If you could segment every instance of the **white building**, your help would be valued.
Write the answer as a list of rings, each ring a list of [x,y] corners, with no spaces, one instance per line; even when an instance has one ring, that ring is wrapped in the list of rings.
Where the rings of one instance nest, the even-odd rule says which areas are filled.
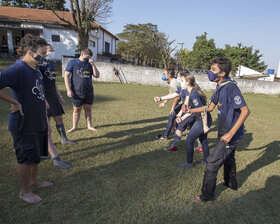
[[[52,45],[56,51],[56,59],[61,61],[61,56],[74,56],[78,42],[77,36],[74,30],[66,23],[57,18],[51,10],[31,9],[27,8],[7,7],[2,6],[0,9],[0,54],[4,54],[15,55],[16,50],[19,46],[20,39],[26,34],[30,33],[35,35],[39,35]],[[93,59],[103,61],[110,60],[112,56],[116,54],[116,42],[118,38],[103,27],[95,23],[92,23],[92,29],[89,34],[89,41],[88,46],[93,52]],[[72,22],[72,16],[70,12],[65,12],[59,11],[58,14],[66,20]]]

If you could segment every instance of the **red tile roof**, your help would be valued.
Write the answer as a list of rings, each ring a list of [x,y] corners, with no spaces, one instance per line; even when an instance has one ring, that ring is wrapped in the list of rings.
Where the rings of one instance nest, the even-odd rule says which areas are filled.
[[[33,9],[27,8],[9,7],[1,6],[0,9],[0,20],[5,21],[24,22],[22,21],[29,22],[33,22],[45,24],[67,25],[68,24],[64,22],[59,19],[51,10]],[[72,23],[73,23],[71,12],[57,11],[56,11],[59,16]],[[101,26],[95,23],[92,23],[92,27],[99,27]]]

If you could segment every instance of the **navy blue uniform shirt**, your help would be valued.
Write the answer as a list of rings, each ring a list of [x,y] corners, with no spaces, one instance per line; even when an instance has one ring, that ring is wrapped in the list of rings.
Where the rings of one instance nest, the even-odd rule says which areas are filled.
[[[0,89],[7,87],[11,87],[13,96],[21,105],[23,110],[24,116],[21,116],[19,112],[11,113],[9,117],[9,125],[8,129],[12,132],[18,132],[18,134],[32,134],[43,131],[47,130],[46,115],[45,98],[42,80],[42,75],[39,70],[35,70],[22,61],[19,61],[14,64],[0,72]]]
[[[213,103],[218,106],[218,137],[220,138],[225,134],[229,132],[239,118],[241,112],[240,108],[247,105],[237,85],[232,81],[228,78],[225,78],[221,84],[217,85],[215,93],[211,97]],[[244,123],[242,125],[233,137],[231,141],[232,142],[239,139],[243,136],[244,132]],[[224,82],[228,82],[228,83],[223,86]]]
[[[181,89],[183,88],[179,87],[176,92],[178,94],[179,94],[183,103],[185,102],[186,98],[189,94],[187,90],[185,89]]]
[[[189,101],[189,105],[187,105],[191,108],[196,108],[201,107],[206,105],[206,101],[205,100],[199,93],[194,90],[192,90],[190,96]],[[207,124],[209,128],[212,124],[212,118],[210,113],[208,111],[207,116]],[[201,113],[196,113],[196,119],[200,119],[201,117]]]
[[[56,74],[54,66],[52,62],[50,61],[47,62],[42,65],[38,66],[41,73],[42,73],[43,77],[43,81],[45,93],[46,98],[48,102],[52,101],[53,100],[58,100],[57,92],[55,83],[56,79]]]
[[[73,59],[68,62],[65,71],[72,73],[71,80],[71,89],[73,93],[77,95],[81,98],[85,98],[88,95],[93,95],[93,91],[92,78],[93,72],[91,64],[88,62],[82,62],[80,59],[76,58],[78,59]]]

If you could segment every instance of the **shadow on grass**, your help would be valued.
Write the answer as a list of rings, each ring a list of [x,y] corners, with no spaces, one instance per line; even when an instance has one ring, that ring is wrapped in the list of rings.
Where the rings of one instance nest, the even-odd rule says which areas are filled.
[[[242,170],[237,173],[237,177],[239,188],[242,186],[251,174],[266,166],[267,166],[276,161],[280,160],[279,158],[280,152],[280,146],[279,148],[280,141],[275,141],[273,142],[268,144],[264,146],[258,148],[250,149],[250,151],[261,150],[265,149],[262,153],[261,151],[261,156],[250,164],[247,165],[245,169]],[[225,189],[222,185],[218,185],[217,190],[217,196]],[[249,137],[252,133],[248,133]],[[244,151],[248,149],[244,149],[243,151]]]

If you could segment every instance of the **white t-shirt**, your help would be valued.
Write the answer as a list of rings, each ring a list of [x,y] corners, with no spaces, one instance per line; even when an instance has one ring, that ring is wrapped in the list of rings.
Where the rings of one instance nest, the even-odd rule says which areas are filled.
[[[176,78],[173,78],[171,82],[170,81],[169,93],[171,94],[177,91],[177,89],[181,86],[180,83],[181,82],[178,82]]]

